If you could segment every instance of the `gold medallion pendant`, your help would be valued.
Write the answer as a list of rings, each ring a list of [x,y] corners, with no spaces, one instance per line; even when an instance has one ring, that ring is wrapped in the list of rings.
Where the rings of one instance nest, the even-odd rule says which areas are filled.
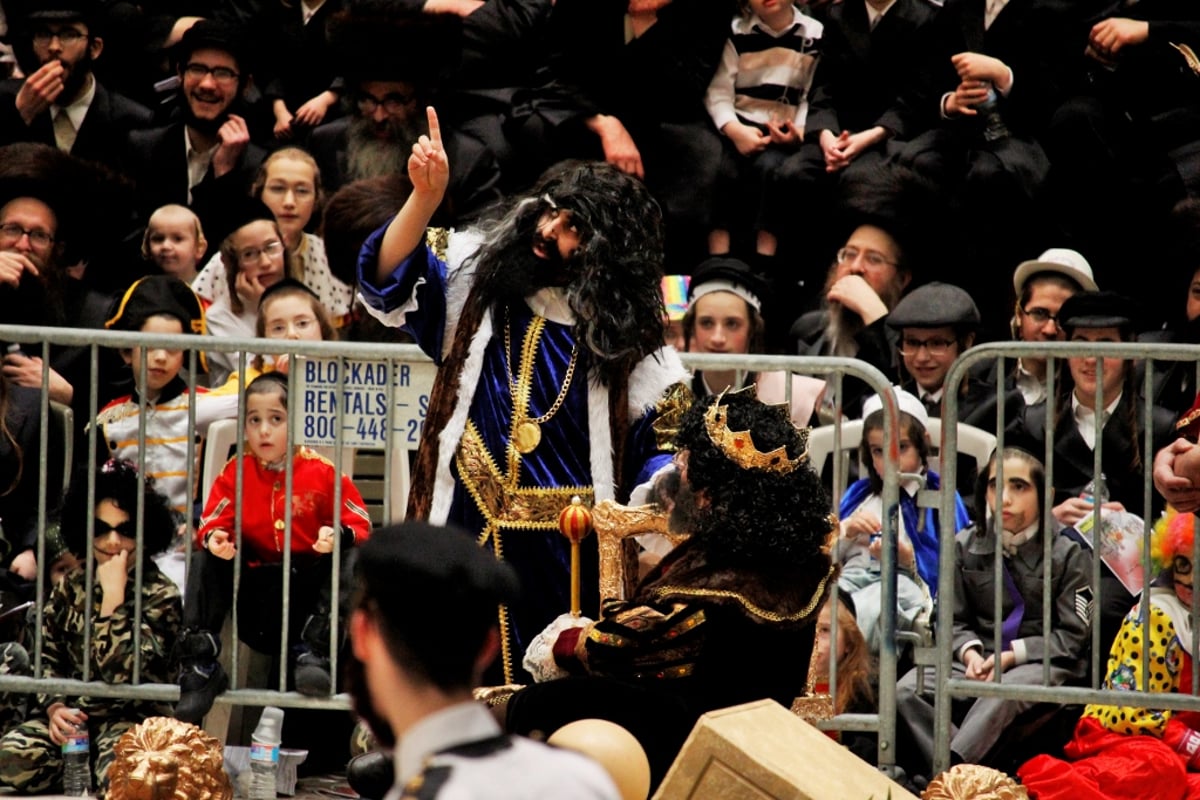
[[[513,431],[513,442],[516,448],[522,455],[526,455],[534,451],[540,442],[541,437],[540,426],[533,419],[525,418],[515,425]]]

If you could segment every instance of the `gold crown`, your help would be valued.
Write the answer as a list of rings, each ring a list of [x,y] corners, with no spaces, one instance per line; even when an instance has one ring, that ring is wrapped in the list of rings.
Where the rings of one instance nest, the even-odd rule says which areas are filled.
[[[797,468],[808,456],[807,446],[795,459],[788,459],[786,446],[780,446],[770,452],[764,453],[755,446],[748,430],[734,432],[729,429],[726,410],[720,405],[726,393],[722,392],[712,403],[705,415],[706,429],[710,440],[721,449],[726,456],[743,468],[756,469],[783,474],[788,474]]]

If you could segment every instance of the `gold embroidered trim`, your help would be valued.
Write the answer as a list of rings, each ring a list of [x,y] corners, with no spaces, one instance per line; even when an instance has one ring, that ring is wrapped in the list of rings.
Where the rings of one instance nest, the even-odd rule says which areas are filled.
[[[753,615],[771,622],[792,622],[801,620],[811,615],[823,598],[827,582],[834,575],[835,569],[832,565],[820,582],[808,604],[797,612],[785,615],[766,610],[753,603],[742,594],[729,590],[715,590],[676,586],[667,586],[656,589],[653,594],[659,598],[669,595],[678,595],[694,597],[717,597],[735,600]]]
[[[592,487],[578,486],[550,487],[517,487],[515,475],[501,473],[484,444],[473,422],[468,422],[458,451],[457,464],[460,477],[490,526],[531,530],[558,530],[558,516],[563,507],[570,504],[572,496],[579,495],[585,505],[590,506],[594,503]],[[481,537],[480,543],[486,542],[486,537]]]
[[[426,245],[441,262],[447,262],[447,257],[448,239],[451,229],[438,227],[430,227],[426,229]]]
[[[468,421],[457,452],[456,463],[460,479],[486,521],[477,543],[482,547],[491,539],[493,551],[497,559],[503,560],[503,530],[544,531],[558,531],[558,514],[577,494],[588,507],[595,503],[592,487],[517,487],[519,457],[516,466],[507,476],[501,472],[485,445],[473,421]],[[505,683],[512,683],[514,678],[511,627],[507,606],[501,605],[497,611],[501,635],[501,652]]]
[[[687,664],[679,665],[655,672],[651,673],[636,673],[634,678],[639,679],[653,678],[658,679],[670,679],[686,677],[692,675],[696,669],[694,664],[689,663]]]
[[[632,645],[633,641],[626,637],[613,633],[600,631],[593,627],[587,633],[588,639],[602,645],[619,648],[627,647]]]
[[[665,452],[674,452],[676,448],[674,444],[681,426],[683,417],[694,401],[694,395],[690,387],[683,383],[677,383],[669,387],[656,405],[656,416],[652,424],[656,439],[657,448]]]

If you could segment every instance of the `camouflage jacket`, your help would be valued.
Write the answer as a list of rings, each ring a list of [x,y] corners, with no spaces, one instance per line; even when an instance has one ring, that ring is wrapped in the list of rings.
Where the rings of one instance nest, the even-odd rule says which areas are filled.
[[[182,619],[182,603],[178,588],[152,561],[144,566],[141,618],[141,683],[174,683],[175,671],[172,656]],[[54,588],[44,608],[43,677],[82,679],[86,600],[85,571],[81,566],[69,574]],[[97,580],[92,586],[92,614],[90,652],[90,680],[114,684],[132,683],[134,660],[134,576],[131,569],[123,603],[107,618],[99,618],[102,590]],[[171,715],[171,706],[151,701],[96,697],[73,697],[52,693],[38,696],[38,704],[43,709],[55,702],[65,702],[74,707],[82,707],[90,716],[132,718],[152,715]]]

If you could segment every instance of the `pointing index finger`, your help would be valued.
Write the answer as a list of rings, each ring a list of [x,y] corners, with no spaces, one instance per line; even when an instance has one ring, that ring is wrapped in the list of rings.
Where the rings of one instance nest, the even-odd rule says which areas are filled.
[[[436,111],[433,106],[427,106],[427,116],[430,139],[438,150],[442,150],[442,140],[438,118]]]

